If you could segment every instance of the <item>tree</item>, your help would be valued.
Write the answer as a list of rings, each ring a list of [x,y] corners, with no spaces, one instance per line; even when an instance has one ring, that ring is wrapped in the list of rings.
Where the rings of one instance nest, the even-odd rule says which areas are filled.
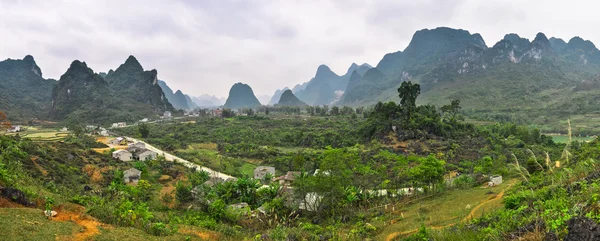
[[[269,115],[270,111],[268,107],[265,107],[265,115]]]
[[[334,105],[331,109],[331,115],[332,115],[336,116],[340,114],[340,112],[339,107],[335,106]]]
[[[450,105],[445,105],[441,107],[441,111],[446,115],[448,116],[450,121],[454,122],[456,119],[456,117],[461,108],[460,104],[460,100],[456,99],[452,100]]]
[[[0,111],[0,130],[10,129],[9,128],[11,127],[11,123],[7,120],[7,115]]]
[[[148,138],[150,133],[149,126],[145,123],[143,123],[138,125],[138,129],[142,138]]]
[[[399,96],[401,100],[400,103],[405,112],[407,122],[410,122],[412,113],[416,110],[416,100],[420,92],[420,85],[416,83],[413,84],[410,80],[402,83],[398,90]]]

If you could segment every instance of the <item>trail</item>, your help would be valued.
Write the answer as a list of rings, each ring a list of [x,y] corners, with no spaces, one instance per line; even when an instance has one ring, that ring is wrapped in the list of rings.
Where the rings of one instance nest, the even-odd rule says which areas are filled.
[[[59,210],[57,216],[52,218],[51,220],[56,221],[72,221],[79,225],[83,227],[83,231],[78,233],[74,234],[72,240],[79,241],[83,241],[88,239],[100,233],[98,226],[108,226],[105,224],[97,221],[91,217],[87,217],[82,214],[64,210]]]
[[[510,184],[497,195],[493,198],[485,201],[479,204],[472,209],[467,216],[462,219],[461,221],[442,226],[432,226],[428,227],[429,229],[438,230],[453,226],[459,223],[465,222],[471,219],[475,214],[477,210],[478,210],[484,205],[491,202],[498,200],[502,198],[506,190],[508,190],[511,186],[515,184],[513,180]],[[412,229],[414,230],[410,230],[401,232],[395,232],[388,235],[385,240],[387,241],[391,241],[395,239],[397,237],[415,233],[420,229]]]

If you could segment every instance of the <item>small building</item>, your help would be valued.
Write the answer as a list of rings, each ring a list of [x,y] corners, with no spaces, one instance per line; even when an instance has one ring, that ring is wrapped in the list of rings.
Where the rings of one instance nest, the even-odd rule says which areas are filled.
[[[127,169],[129,170],[124,171],[124,182],[127,183],[131,183],[136,184],[138,183],[141,176],[142,171],[139,170],[134,168]]]
[[[148,118],[145,118],[139,121],[140,122],[145,123],[149,121]]]
[[[101,136],[109,136],[109,134],[107,130],[101,130],[100,133]]]
[[[254,169],[254,179],[263,180],[267,174],[271,174],[271,177],[274,177],[275,173],[275,169],[274,167],[266,166],[260,166]]]
[[[123,137],[118,137],[114,139],[109,142],[110,144],[115,145],[122,145],[125,141],[126,143],[126,139]]]
[[[126,122],[116,122],[118,123],[113,123],[112,126],[113,128],[126,127]]]
[[[118,159],[122,161],[131,161],[132,159],[132,153],[126,150],[118,150],[114,152],[113,151],[112,156],[113,158]]]
[[[215,109],[211,111],[211,115],[214,117],[222,117],[222,109]]]
[[[67,127],[63,127],[63,128],[59,130],[62,132],[67,132],[68,130],[68,128]]]
[[[20,132],[21,130],[21,126],[17,125],[15,126],[11,126],[7,131],[7,132],[12,133]]]
[[[495,186],[501,184],[502,184],[502,176],[498,175],[492,175],[494,176],[490,176],[490,182],[487,184],[490,186]]]
[[[172,115],[170,111],[165,111],[163,114],[163,118],[171,118]]]
[[[285,175],[275,178],[274,181],[279,181],[280,185],[285,186],[290,186],[297,177],[301,175],[301,172],[297,172],[289,171]]]
[[[148,161],[153,160],[157,158],[157,153],[146,149],[146,150],[143,151],[138,153],[136,158],[141,161]]]
[[[129,144],[128,145],[129,148],[133,147],[140,148],[145,148],[145,143],[141,142],[138,142]]]

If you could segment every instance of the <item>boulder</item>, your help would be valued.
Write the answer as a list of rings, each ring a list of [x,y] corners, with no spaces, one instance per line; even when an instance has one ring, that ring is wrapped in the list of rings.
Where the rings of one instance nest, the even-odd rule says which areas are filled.
[[[600,240],[600,225],[593,220],[586,217],[575,217],[567,221],[568,233],[564,240],[567,241],[573,241],[594,240]]]
[[[58,214],[57,213],[56,211],[49,210],[47,210],[43,212],[46,217],[54,217]]]

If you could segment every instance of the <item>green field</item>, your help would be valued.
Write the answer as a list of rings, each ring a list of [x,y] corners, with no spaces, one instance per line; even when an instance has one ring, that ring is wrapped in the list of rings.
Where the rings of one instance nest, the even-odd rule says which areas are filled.
[[[551,135],[551,138],[552,136],[554,142],[559,143],[567,143],[569,139],[570,138],[566,135]],[[571,138],[573,140],[571,141],[587,142],[591,141],[595,139],[594,137],[577,137],[575,136]]]

